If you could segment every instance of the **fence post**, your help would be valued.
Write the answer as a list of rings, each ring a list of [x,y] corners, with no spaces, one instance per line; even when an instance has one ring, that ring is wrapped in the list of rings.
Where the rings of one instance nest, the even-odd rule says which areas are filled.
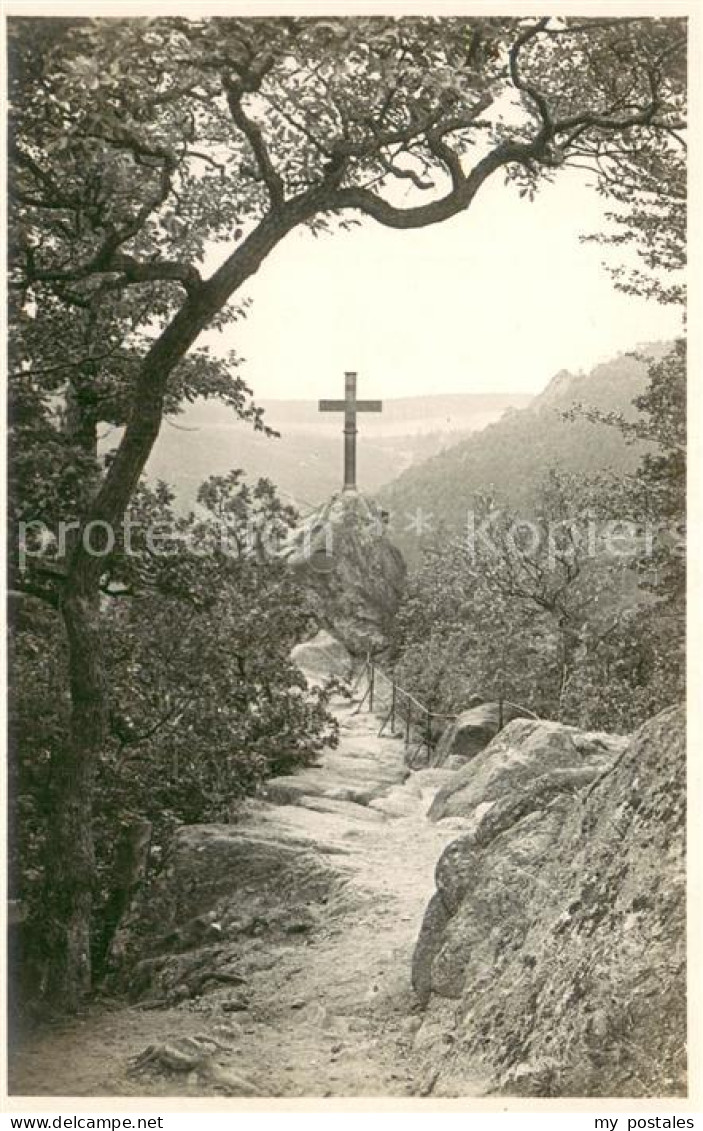
[[[410,738],[410,714],[409,710],[405,720],[405,729],[404,744],[406,748],[409,744]]]
[[[498,705],[498,727],[499,731],[503,729],[504,721],[504,710],[505,688],[505,671],[501,668],[499,673],[500,675],[499,694]]]
[[[393,735],[395,730],[396,695],[396,684],[394,679],[392,686],[392,697],[390,718],[391,728],[391,735]]]
[[[426,742],[429,756],[431,752],[431,723],[432,713],[428,710],[426,713]]]
[[[375,671],[373,661],[369,665],[369,712],[373,712],[374,692]]]

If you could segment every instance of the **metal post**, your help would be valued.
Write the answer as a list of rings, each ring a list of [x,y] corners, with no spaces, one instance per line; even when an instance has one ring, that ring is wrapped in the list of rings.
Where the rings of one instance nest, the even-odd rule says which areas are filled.
[[[369,712],[373,712],[374,698],[374,693],[375,671],[374,664],[370,662],[369,669]]]
[[[355,490],[356,484],[356,372],[346,372],[345,377],[345,399],[346,405],[344,431],[344,491]]]
[[[428,710],[426,713],[427,717],[426,722],[426,742],[429,756],[431,749],[431,712]]]
[[[405,720],[405,731],[404,744],[406,748],[409,744],[410,740],[410,714],[408,713]]]
[[[393,735],[395,731],[396,694],[396,684],[394,679],[392,686],[392,697],[390,717],[391,731],[391,735]]]

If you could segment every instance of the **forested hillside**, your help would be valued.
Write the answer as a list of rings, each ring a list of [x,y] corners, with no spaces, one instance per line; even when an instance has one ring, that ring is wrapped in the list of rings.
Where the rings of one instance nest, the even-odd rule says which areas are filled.
[[[575,474],[589,474],[610,471],[623,474],[635,471],[644,449],[641,443],[616,428],[578,414],[568,418],[564,415],[578,403],[605,413],[621,413],[632,421],[637,414],[632,399],[643,392],[647,381],[647,358],[661,357],[666,348],[660,343],[644,345],[638,353],[624,354],[599,365],[587,374],[558,373],[528,407],[506,411],[500,420],[424,462],[404,471],[394,482],[383,488],[379,495],[393,517],[393,533],[409,559],[416,560],[419,550],[417,528],[407,531],[408,517],[422,512],[426,535],[444,526],[453,531],[465,528],[467,511],[473,508],[476,493],[490,494],[517,509],[531,511],[545,473],[552,468]]]
[[[400,682],[438,712],[457,712],[474,695],[518,701],[547,718],[625,733],[682,697],[684,685],[686,364],[685,343],[680,339],[667,349],[651,349],[649,361],[623,356],[582,378],[560,374],[533,407],[516,413],[397,482],[395,506],[420,516],[422,507],[435,511],[423,538],[409,544],[416,563],[396,623],[395,668]]]
[[[274,479],[281,493],[304,509],[324,502],[340,486],[342,418],[337,414],[320,414],[316,400],[263,400],[259,403],[267,425],[279,434],[273,437],[258,433],[221,402],[201,400],[188,406],[162,430],[145,471],[150,481],[162,479],[174,489],[177,507],[183,511],[194,504],[200,483],[211,474],[224,474],[234,466],[246,468],[249,477],[264,476]],[[526,406],[532,398],[525,394],[469,394],[384,398],[382,414],[365,414],[359,422],[361,443],[358,463],[360,482],[365,490],[374,492],[397,476],[399,470],[414,466],[499,418],[507,408]]]

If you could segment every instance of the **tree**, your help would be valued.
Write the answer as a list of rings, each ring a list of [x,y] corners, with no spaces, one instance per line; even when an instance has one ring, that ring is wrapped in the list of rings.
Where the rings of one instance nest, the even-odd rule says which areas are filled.
[[[630,441],[648,445],[635,472],[619,480],[607,475],[594,487],[591,503],[594,513],[604,518],[616,511],[644,532],[641,550],[631,564],[636,572],[639,601],[628,609],[605,638],[592,640],[581,656],[569,694],[569,709],[575,721],[585,726],[606,724],[623,733],[685,696],[686,526],[686,340],[678,339],[664,356],[650,363],[648,387],[633,402],[640,416],[628,421],[621,414],[588,412],[591,419],[616,428]]]
[[[238,471],[208,480],[200,489],[201,517],[175,515],[166,485],[139,488],[130,508],[129,554],[122,543],[106,562],[102,613],[105,675],[110,692],[107,736],[96,766],[94,908],[91,952],[94,975],[100,977],[115,929],[126,908],[125,861],[131,861],[129,849],[147,822],[151,859],[160,860],[177,823],[235,820],[240,804],[268,775],[286,773],[313,760],[325,744],[336,745],[337,724],[328,712],[329,690],[308,687],[290,658],[291,647],[309,630],[311,619],[305,591],[273,549],[295,519],[295,513],[277,499],[272,484],[262,479],[250,488]],[[52,941],[46,932],[41,864],[52,810],[50,765],[66,724],[65,680],[66,656],[55,610],[29,599],[11,637],[13,648],[13,819],[12,852],[13,898],[21,898],[25,913],[23,983],[41,987],[52,966]]]
[[[581,697],[580,722],[590,726],[589,706],[597,703],[596,712],[605,711],[623,731],[685,695],[686,499],[687,375],[685,338],[680,337],[663,357],[649,361],[647,390],[632,402],[639,413],[637,420],[626,420],[622,414],[598,412],[582,406],[578,414],[615,427],[630,441],[649,444],[635,473],[618,484],[608,483],[600,497],[601,512],[618,498],[620,511],[650,531],[649,550],[637,561],[640,584],[655,600],[637,608],[599,648],[588,654],[572,693]],[[585,237],[603,244],[636,249],[641,267],[609,266],[617,288],[667,304],[686,304],[685,270],[687,259],[687,175],[685,134],[677,129],[662,132],[653,146],[643,146],[636,135],[615,153],[601,155],[599,190],[619,206],[610,216],[616,231]],[[686,86],[682,59],[679,86]]]
[[[488,583],[483,552],[475,553],[464,538],[443,536],[425,549],[420,567],[410,575],[406,594],[396,619],[394,645],[395,676],[398,683],[417,697],[439,719],[465,710],[474,700],[496,700],[503,697],[546,714],[553,705],[549,692],[553,684],[556,648],[544,615]]]
[[[617,288],[627,293],[641,294],[667,304],[686,302],[685,275],[687,240],[687,150],[684,132],[673,127],[658,136],[654,144],[644,144],[636,132],[622,145],[613,150],[602,139],[596,159],[599,173],[598,189],[602,196],[616,204],[617,209],[606,214],[614,229],[589,235],[583,239],[618,248],[633,248],[639,260],[639,267],[607,264]],[[678,85],[685,90],[686,77],[682,58]]]
[[[593,522],[593,491],[599,486],[552,469],[535,488],[535,504],[529,516],[516,514],[493,498],[477,496],[470,526],[465,537],[441,542],[427,551],[421,568],[411,580],[408,595],[398,617],[399,683],[408,683],[430,708],[452,712],[461,710],[472,694],[484,699],[505,697],[545,716],[567,721],[573,707],[566,694],[584,648],[609,638],[619,622],[623,574],[629,570],[636,550],[619,558],[611,557]]]
[[[541,181],[608,138],[614,148],[636,133],[643,146],[681,124],[680,60],[685,44],[680,20],[376,19],[83,20],[14,20],[11,24],[11,116],[12,281],[20,379],[46,412],[53,408],[47,370],[64,363],[70,376],[63,390],[69,434],[88,471],[75,475],[80,528],[52,572],[51,586],[65,626],[72,707],[70,735],[54,765],[56,811],[49,855],[46,910],[56,945],[49,994],[65,1005],[75,1005],[90,985],[89,934],[93,856],[89,818],[96,760],[105,740],[107,709],[98,598],[105,561],[87,545],[86,530],[108,538],[124,517],[172,397],[186,380],[187,356],[202,330],[232,316],[228,306],[281,240],[301,224],[320,231],[359,215],[401,230],[442,222],[469,207],[484,184],[502,173],[529,196]],[[103,469],[95,461],[94,433],[105,403],[120,397],[126,426],[113,460]],[[202,273],[205,256],[215,243],[226,245],[221,263],[210,275]],[[396,205],[398,184],[410,189],[409,206]],[[52,328],[63,357],[49,359]]]

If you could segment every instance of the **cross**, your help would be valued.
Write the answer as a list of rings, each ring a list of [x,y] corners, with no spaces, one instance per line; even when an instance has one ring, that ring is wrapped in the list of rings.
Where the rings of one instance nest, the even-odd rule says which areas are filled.
[[[325,400],[319,400],[319,412],[336,412],[341,411],[345,412],[344,435],[344,491],[356,491],[356,412],[382,412],[382,401],[356,401],[356,384],[357,374],[353,372],[345,372],[345,401]]]

